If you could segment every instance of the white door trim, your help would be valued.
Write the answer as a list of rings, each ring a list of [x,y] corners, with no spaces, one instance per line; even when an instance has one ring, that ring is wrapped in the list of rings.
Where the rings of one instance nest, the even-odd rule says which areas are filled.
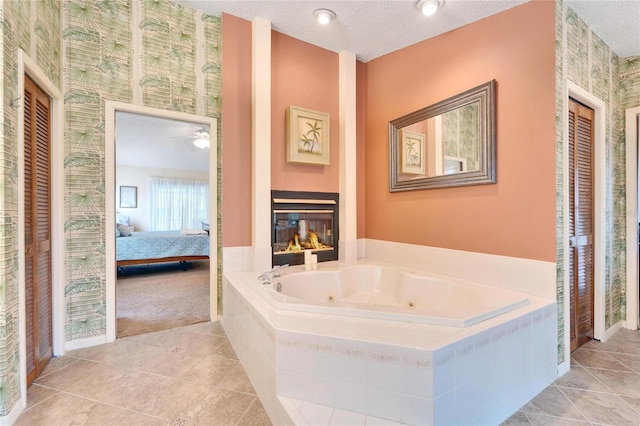
[[[51,107],[51,245],[52,271],[52,347],[54,356],[64,355],[65,349],[65,311],[64,288],[64,263],[66,247],[64,243],[64,160],[64,106],[62,93],[41,69],[22,49],[17,49],[18,67],[17,74],[19,99],[16,103],[18,108],[17,136],[18,142],[18,223],[19,313],[20,369],[21,399],[25,404],[27,391],[26,380],[27,376],[26,355],[26,312],[25,289],[25,219],[24,204],[25,200],[24,187],[24,107],[25,73],[50,96],[52,102]]]
[[[185,113],[135,105],[107,100],[105,104],[105,200],[106,269],[106,342],[113,342],[116,338],[116,275],[115,234],[109,224],[115,224],[115,115],[116,111],[135,113],[195,123],[209,126],[210,130],[209,135],[210,140],[209,161],[210,210],[212,217],[212,224],[210,232],[210,316],[212,321],[218,321],[217,278],[217,227],[213,221],[217,214],[217,119]]]
[[[638,129],[640,117],[640,107],[626,109],[625,117],[626,157],[626,206],[627,218],[626,222],[627,230],[627,272],[626,295],[626,316],[625,327],[631,329],[638,329],[639,302],[638,297],[638,219],[638,198],[637,194],[639,186],[638,177],[638,166],[639,162],[638,155]]]
[[[563,244],[564,260],[564,328],[565,332],[564,339],[566,351],[570,350],[570,287],[568,270],[569,266],[569,247],[568,224],[569,201],[567,196],[569,192],[568,172],[569,168],[568,159],[568,109],[566,105],[569,97],[573,98],[593,109],[595,114],[594,125],[594,251],[594,338],[602,341],[606,340],[605,319],[605,260],[606,196],[606,103],[571,81],[567,80],[564,96],[565,106],[563,113],[563,138],[565,142],[563,149],[563,169],[564,173],[563,186],[564,200],[563,205],[564,215],[564,227]]]

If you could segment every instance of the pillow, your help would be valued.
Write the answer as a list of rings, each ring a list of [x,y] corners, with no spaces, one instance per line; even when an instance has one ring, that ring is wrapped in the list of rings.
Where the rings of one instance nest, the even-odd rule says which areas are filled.
[[[123,224],[118,224],[117,227],[121,235],[121,236],[126,237],[131,235],[131,231],[130,231],[129,227]]]
[[[116,214],[116,220],[117,224],[123,224],[127,226],[129,226],[130,218],[128,215]]]
[[[120,237],[121,235],[121,233],[119,229],[119,226],[116,222],[116,227],[115,231],[116,237]]]

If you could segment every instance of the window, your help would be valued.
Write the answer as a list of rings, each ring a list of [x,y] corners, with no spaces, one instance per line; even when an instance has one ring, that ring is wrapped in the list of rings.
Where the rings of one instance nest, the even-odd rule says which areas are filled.
[[[171,178],[150,177],[149,207],[150,211],[150,231],[156,231],[190,229],[200,228],[201,222],[209,219],[209,186],[207,181]]]

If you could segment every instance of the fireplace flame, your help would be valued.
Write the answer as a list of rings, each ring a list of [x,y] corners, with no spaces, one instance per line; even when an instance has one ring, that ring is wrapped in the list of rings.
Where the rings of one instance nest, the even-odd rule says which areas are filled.
[[[288,245],[286,251],[300,251],[303,249],[302,248],[299,241],[299,235],[295,234],[293,239],[292,239],[288,241]]]
[[[287,247],[285,251],[289,252],[294,251],[300,251],[308,249],[326,249],[332,247],[321,242],[316,231],[309,230],[307,234],[308,238],[306,241],[300,241],[300,236],[297,234],[294,235],[294,238],[289,240]]]
[[[318,237],[317,232],[311,231],[309,231],[309,239],[308,237],[309,242],[314,249],[320,249],[321,247]]]

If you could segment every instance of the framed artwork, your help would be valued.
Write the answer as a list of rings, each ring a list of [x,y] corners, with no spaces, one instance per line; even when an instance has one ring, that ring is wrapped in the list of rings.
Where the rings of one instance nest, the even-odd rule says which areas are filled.
[[[137,208],[137,186],[120,186],[120,208]]]
[[[290,106],[286,112],[286,161],[290,163],[297,163],[321,165],[329,165],[330,161],[329,114],[321,112],[309,110],[294,106]]]
[[[400,173],[415,174],[425,174],[425,135],[421,133],[400,129]]]

